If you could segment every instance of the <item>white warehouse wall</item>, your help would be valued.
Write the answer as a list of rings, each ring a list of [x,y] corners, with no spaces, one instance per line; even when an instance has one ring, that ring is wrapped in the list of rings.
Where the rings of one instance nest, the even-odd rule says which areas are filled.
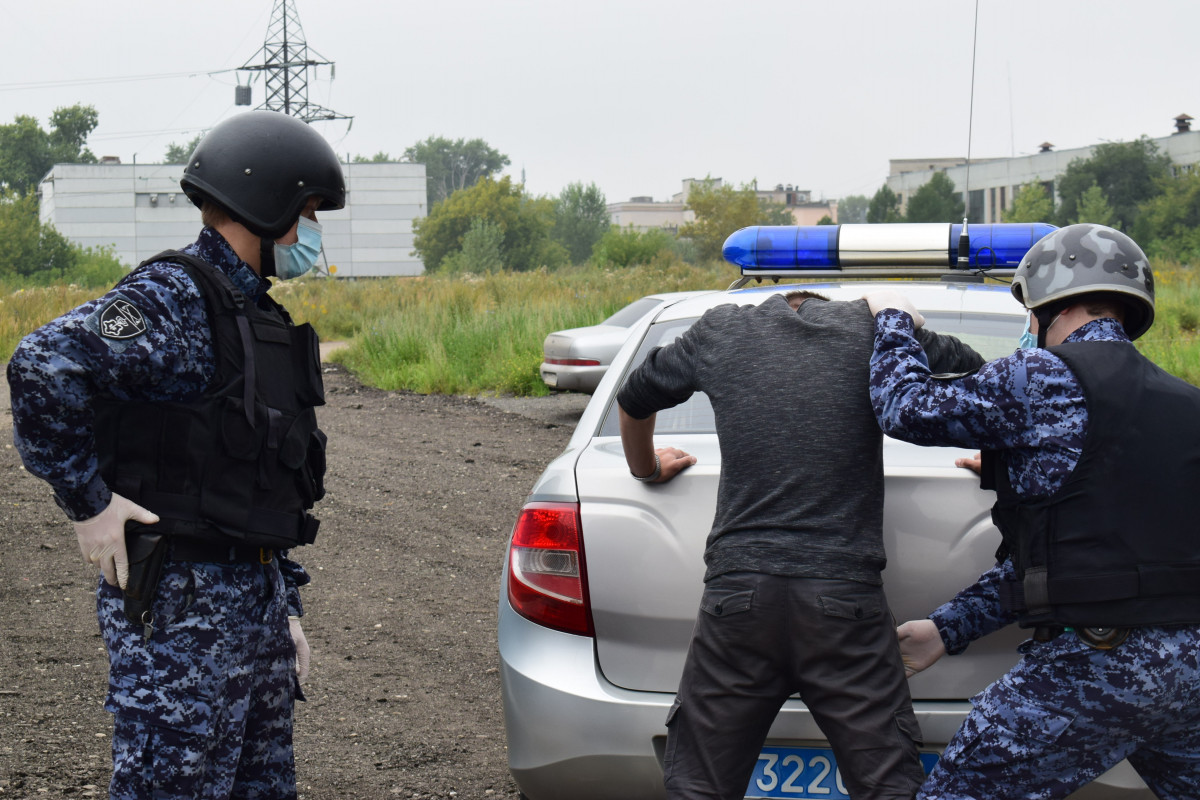
[[[99,165],[56,164],[40,183],[40,218],[74,243],[85,247],[108,246],[128,268],[166,249],[179,248],[193,241],[201,228],[200,214],[179,188],[182,164],[107,164]],[[320,266],[328,265],[337,278],[422,275],[423,263],[412,252],[413,220],[426,215],[425,165],[402,163],[343,163],[348,192],[346,209],[318,214],[323,228],[324,259]]]

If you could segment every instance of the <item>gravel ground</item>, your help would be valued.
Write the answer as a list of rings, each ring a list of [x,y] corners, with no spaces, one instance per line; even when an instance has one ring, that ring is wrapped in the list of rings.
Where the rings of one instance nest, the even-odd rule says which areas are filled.
[[[341,367],[326,365],[327,404],[318,414],[330,438],[328,494],[316,509],[323,522],[317,543],[295,554],[314,576],[305,591],[305,630],[313,650],[312,672],[297,712],[296,752],[302,799],[349,798],[516,797],[517,791],[507,771],[495,635],[499,580],[507,537],[523,499],[546,463],[563,449],[588,397],[569,393],[542,398],[465,398],[385,392],[364,387]],[[105,797],[109,771],[110,716],[103,709],[107,663],[94,615],[95,569],[83,564],[69,526],[44,485],[24,472],[11,442],[7,386],[0,386],[0,482],[5,488],[0,517],[0,799]]]

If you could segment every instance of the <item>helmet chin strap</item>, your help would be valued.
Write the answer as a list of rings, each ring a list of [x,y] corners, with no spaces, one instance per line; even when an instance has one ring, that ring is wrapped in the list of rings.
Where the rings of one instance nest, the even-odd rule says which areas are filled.
[[[274,240],[264,237],[260,237],[260,274],[262,278],[267,278],[276,276],[276,266],[274,256]]]
[[[1069,298],[1032,310],[1039,324],[1039,330],[1037,336],[1037,346],[1043,349],[1047,346],[1046,342],[1049,329],[1059,317],[1060,313],[1073,304]]]

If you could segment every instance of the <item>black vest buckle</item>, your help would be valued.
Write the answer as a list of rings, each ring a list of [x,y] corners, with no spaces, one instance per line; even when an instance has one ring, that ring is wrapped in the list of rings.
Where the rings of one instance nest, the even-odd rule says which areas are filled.
[[[1034,641],[1041,643],[1049,642],[1063,633],[1066,629],[1062,626],[1052,625],[1040,625],[1035,628],[1032,637]]]

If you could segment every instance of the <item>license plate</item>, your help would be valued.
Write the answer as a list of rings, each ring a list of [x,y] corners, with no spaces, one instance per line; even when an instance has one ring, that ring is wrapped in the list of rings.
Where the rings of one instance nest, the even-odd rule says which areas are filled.
[[[549,387],[556,388],[557,384],[557,377],[556,373],[546,372],[542,372],[542,379]]]
[[[760,754],[746,794],[746,798],[820,798],[824,800],[850,800],[832,750],[822,748],[764,747]],[[938,756],[932,753],[921,753],[920,757],[926,775],[937,762]]]

